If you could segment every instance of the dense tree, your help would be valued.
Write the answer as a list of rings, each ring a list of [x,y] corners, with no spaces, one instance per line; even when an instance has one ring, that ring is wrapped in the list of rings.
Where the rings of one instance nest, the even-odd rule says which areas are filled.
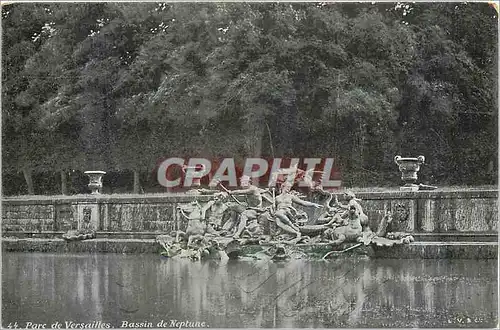
[[[28,192],[33,194],[35,190],[32,177],[32,171],[38,169],[46,163],[47,148],[49,144],[50,136],[39,124],[40,118],[39,107],[45,100],[46,94],[53,92],[55,81],[53,74],[58,75],[52,69],[51,46],[46,44],[53,34],[51,15],[51,11],[48,6],[37,4],[14,4],[7,6],[2,6],[3,29],[2,80],[2,112],[3,167],[6,172],[13,172],[22,171],[26,181]],[[45,60],[51,64],[41,66],[38,61],[41,57],[49,55]]]
[[[99,169],[134,172],[134,192],[141,192],[141,182],[150,180],[140,173],[151,173],[162,157],[227,157],[290,156],[334,157],[347,185],[390,185],[399,182],[392,157],[398,153],[408,156],[425,155],[430,163],[425,170],[426,181],[443,184],[496,184],[497,152],[496,98],[497,64],[497,13],[485,3],[342,3],[73,3],[22,3],[2,6],[3,45],[2,50],[2,129],[4,174],[23,172],[29,193],[35,193],[31,172],[59,171],[64,193],[68,172]]]
[[[496,12],[486,4],[474,3],[441,3],[428,7],[418,4],[412,5],[405,19],[410,25],[414,24],[419,47],[416,53],[416,57],[402,86],[403,98],[400,104],[400,122],[401,140],[407,144],[401,146],[401,150],[414,153],[420,151],[439,161],[431,163],[431,175],[440,182],[447,182],[487,183],[496,181],[497,143],[497,120],[491,120],[498,116],[496,101],[497,58],[497,23]]]

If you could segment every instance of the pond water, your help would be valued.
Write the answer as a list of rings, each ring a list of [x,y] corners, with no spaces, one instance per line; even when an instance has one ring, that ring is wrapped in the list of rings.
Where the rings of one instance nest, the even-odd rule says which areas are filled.
[[[236,260],[224,262],[192,262],[188,260],[170,260],[154,255],[15,253],[2,253],[2,326],[6,327],[11,323],[24,328],[28,322],[45,324],[48,329],[55,322],[62,322],[62,330],[66,326],[64,322],[86,323],[93,322],[107,323],[112,327],[123,327],[125,322],[154,327],[175,325],[170,320],[198,322],[210,327],[292,328],[313,327],[494,327],[497,322],[498,305],[497,260],[414,260],[342,258],[331,261],[311,261],[299,260],[275,263]]]

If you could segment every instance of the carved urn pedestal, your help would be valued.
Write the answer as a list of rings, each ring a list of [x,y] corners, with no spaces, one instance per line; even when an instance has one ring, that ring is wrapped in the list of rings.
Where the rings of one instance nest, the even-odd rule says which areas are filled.
[[[415,184],[418,178],[417,173],[420,169],[420,165],[422,165],[425,161],[425,156],[420,156],[417,158],[402,158],[401,156],[397,156],[393,159],[398,166],[401,173],[401,178],[405,185],[399,188],[402,191],[419,191],[419,185]]]
[[[106,175],[106,172],[102,171],[85,171],[84,173],[88,175],[90,179],[88,186],[91,190],[91,194],[95,195],[101,193],[102,185],[102,178],[105,173]]]

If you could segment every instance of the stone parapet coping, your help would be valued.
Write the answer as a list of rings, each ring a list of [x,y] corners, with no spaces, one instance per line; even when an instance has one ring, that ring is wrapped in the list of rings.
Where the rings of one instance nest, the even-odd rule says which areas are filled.
[[[156,194],[143,194],[139,195],[135,194],[89,195],[73,195],[69,196],[61,195],[47,196],[41,195],[6,197],[2,197],[2,203],[13,205],[22,205],[26,204],[33,205],[79,203],[100,203],[98,204],[117,203],[185,203],[190,202],[195,198],[201,202],[210,200],[210,195],[193,195],[182,193],[176,193],[166,194],[158,193]],[[498,199],[498,189],[467,189],[445,190],[419,191],[414,192],[397,190],[391,191],[357,192],[353,189],[357,197],[363,200],[404,199],[453,199],[491,198]],[[345,190],[337,192],[340,194]]]

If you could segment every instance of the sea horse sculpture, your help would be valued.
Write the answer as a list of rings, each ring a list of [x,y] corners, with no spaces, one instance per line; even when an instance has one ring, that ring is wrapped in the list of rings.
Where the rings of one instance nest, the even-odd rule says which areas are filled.
[[[332,245],[338,245],[347,241],[350,242],[358,242],[362,236],[363,228],[361,224],[361,216],[357,211],[355,206],[351,206],[348,212],[347,219],[347,224],[325,231],[324,237],[330,239]]]

